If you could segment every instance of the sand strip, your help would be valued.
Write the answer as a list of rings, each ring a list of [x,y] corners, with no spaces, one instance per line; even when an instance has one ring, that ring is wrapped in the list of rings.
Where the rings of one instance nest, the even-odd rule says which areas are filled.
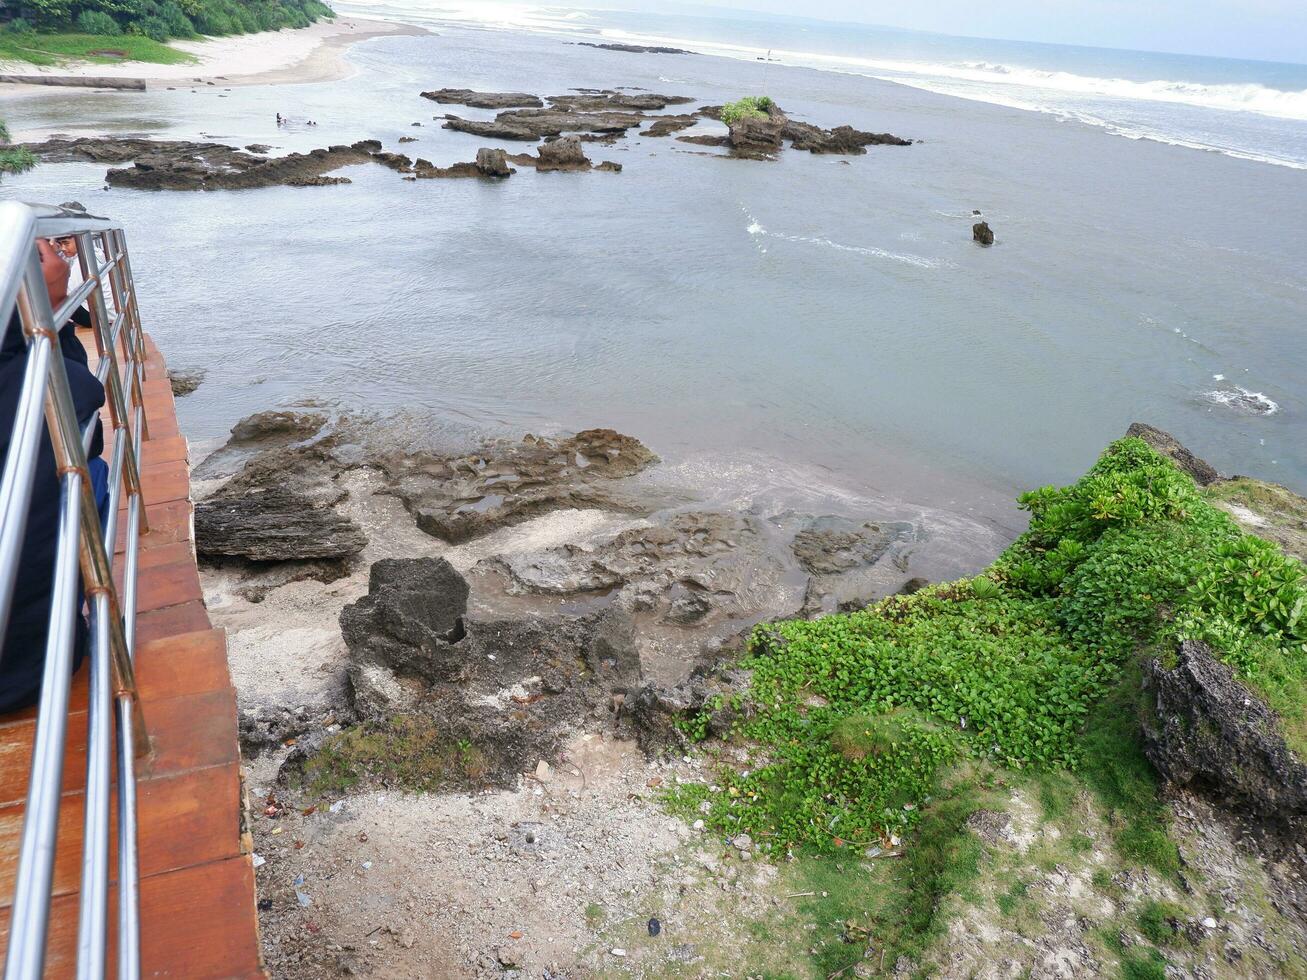
[[[413,36],[430,32],[412,25],[350,17],[339,17],[303,29],[274,31],[248,35],[173,42],[173,47],[194,55],[198,61],[189,64],[161,65],[137,62],[107,64],[83,62],[44,67],[12,62],[0,62],[0,72],[144,79],[148,83],[212,81],[227,85],[286,84],[329,81],[348,77],[351,69],[341,54],[349,45],[369,38],[394,35]],[[46,86],[19,84],[0,85],[0,97],[41,92]]]

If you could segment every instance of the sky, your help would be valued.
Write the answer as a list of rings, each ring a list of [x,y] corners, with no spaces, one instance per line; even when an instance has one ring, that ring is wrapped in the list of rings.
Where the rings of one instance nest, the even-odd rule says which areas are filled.
[[[979,0],[821,0],[806,0],[800,5],[791,0],[713,0],[712,4],[675,3],[678,12],[711,11],[726,8],[826,20],[848,21],[960,35],[1238,58],[1307,63],[1307,0]],[[611,4],[656,11],[673,5],[651,0]]]

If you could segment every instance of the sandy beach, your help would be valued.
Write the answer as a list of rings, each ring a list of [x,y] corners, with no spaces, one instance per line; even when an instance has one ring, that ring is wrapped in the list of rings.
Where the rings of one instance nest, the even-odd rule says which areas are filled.
[[[38,66],[20,62],[0,62],[0,74],[83,76],[144,79],[148,83],[220,80],[229,85],[312,83],[346,78],[350,69],[341,54],[351,44],[374,37],[397,35],[411,36],[429,33],[422,28],[393,22],[339,16],[303,29],[287,29],[256,34],[173,42],[172,46],[195,56],[196,62],[170,65],[130,62],[111,64],[77,62],[51,66]],[[0,84],[0,98],[45,90],[42,85]]]

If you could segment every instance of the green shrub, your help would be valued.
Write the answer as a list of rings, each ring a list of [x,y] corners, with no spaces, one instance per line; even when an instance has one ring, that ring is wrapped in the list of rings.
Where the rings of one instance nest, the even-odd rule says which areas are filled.
[[[1200,495],[1191,479],[1137,438],[1112,443],[1085,477],[1066,488],[1047,487],[1020,497],[1032,516],[1030,527],[983,576],[884,600],[860,612],[777,624],[756,630],[742,666],[753,670],[735,736],[759,744],[766,763],[744,774],[726,768],[717,775],[720,794],[698,787],[678,791],[682,803],[711,802],[705,821],[724,831],[748,829],[774,850],[802,843],[828,850],[844,842],[882,839],[910,828],[941,767],[965,754],[1016,768],[1085,766],[1086,777],[1115,814],[1118,848],[1129,858],[1171,874],[1179,867],[1151,768],[1139,748],[1134,700],[1106,704],[1086,731],[1086,721],[1106,694],[1128,688],[1134,653],[1167,653],[1183,638],[1205,639],[1280,714],[1291,749],[1307,748],[1307,579],[1300,564],[1264,541],[1248,536]]]
[[[755,97],[745,97],[733,102],[724,105],[720,114],[721,121],[729,126],[744,119],[768,119],[769,111],[774,105],[773,101],[768,96],[757,96]]]
[[[114,36],[122,34],[122,30],[116,20],[108,14],[98,10],[85,9],[79,14],[76,21],[77,31],[90,35],[105,36]]]
[[[23,18],[15,18],[2,26],[5,33],[16,35],[22,35],[34,33],[34,27],[28,21]]]

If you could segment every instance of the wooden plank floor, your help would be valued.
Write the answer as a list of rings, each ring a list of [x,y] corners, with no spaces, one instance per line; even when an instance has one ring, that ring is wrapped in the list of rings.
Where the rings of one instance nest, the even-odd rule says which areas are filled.
[[[212,628],[202,598],[194,555],[187,444],[178,432],[173,399],[162,356],[150,342],[145,393],[148,439],[142,447],[142,484],[150,529],[140,542],[136,663],[142,704],[151,740],[151,756],[137,761],[140,865],[142,976],[208,980],[265,977],[260,960],[251,856],[242,834],[242,807],[235,699],[228,670],[225,633]],[[87,686],[85,668],[73,680],[45,976],[58,978],[74,976],[84,803]],[[0,717],[0,963],[6,945],[35,724],[34,710]],[[115,548],[121,557],[126,535],[124,511]]]

